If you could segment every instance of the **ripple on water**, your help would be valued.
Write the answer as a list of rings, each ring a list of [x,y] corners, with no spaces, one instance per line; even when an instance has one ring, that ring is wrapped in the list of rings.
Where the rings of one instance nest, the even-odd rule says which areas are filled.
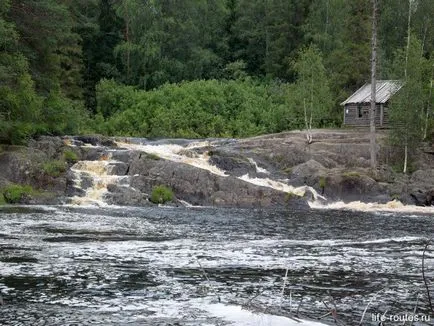
[[[303,316],[315,318],[327,312],[322,301],[333,299],[337,305],[339,317],[349,325],[359,321],[366,303],[379,291],[368,312],[396,312],[414,309],[417,291],[421,294],[418,311],[426,314],[427,308],[420,268],[424,241],[430,236],[434,220],[419,216],[385,216],[366,213],[342,212],[283,212],[261,210],[213,209],[158,209],[150,208],[88,209],[67,207],[54,210],[2,210],[0,244],[0,289],[6,304],[1,307],[0,324],[45,325],[99,324],[166,325],[178,323],[189,325],[210,325],[223,324],[250,325],[261,316],[239,308],[248,303],[250,309],[257,307],[269,311],[260,321],[271,321],[275,326],[279,319],[273,313],[289,314],[289,291],[294,306],[299,306]],[[427,276],[434,280],[434,252],[429,250],[426,256]],[[283,278],[288,267],[288,281],[282,298]]]

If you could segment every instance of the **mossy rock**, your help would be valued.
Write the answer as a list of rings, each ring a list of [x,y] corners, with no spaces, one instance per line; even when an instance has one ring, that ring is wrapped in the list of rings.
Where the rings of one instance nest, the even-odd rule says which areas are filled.
[[[160,160],[160,158],[157,154],[151,153],[146,153],[146,157],[147,159],[156,160]]]
[[[5,203],[13,204],[20,203],[29,198],[35,193],[35,191],[31,186],[27,185],[24,185],[13,184],[6,186],[2,191],[2,196]]]
[[[347,178],[360,178],[361,176],[362,175],[358,172],[354,171],[348,171],[350,172],[345,172],[341,175],[344,177]]]

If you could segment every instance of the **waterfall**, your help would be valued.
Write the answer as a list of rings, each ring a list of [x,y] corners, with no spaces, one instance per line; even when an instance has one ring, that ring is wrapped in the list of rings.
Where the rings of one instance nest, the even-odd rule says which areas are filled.
[[[269,178],[252,178],[247,174],[239,177],[239,179],[253,184],[259,186],[268,187],[280,191],[296,195],[301,197],[305,196],[308,191],[312,193],[313,198],[315,201],[320,200],[326,201],[326,198],[318,193],[315,189],[309,186],[305,186],[295,187],[284,182],[284,180],[278,181],[273,180]]]
[[[226,177],[228,176],[224,171],[209,163],[209,156],[207,151],[200,154],[191,150],[211,146],[210,141],[202,141],[200,142],[193,142],[185,146],[174,144],[136,144],[125,142],[117,142],[118,146],[120,147],[143,152],[150,154],[156,155],[161,158],[174,162],[187,164],[210,172],[217,175]]]
[[[102,206],[106,205],[104,198],[105,195],[108,191],[107,186],[111,184],[122,185],[128,185],[129,177],[124,175],[125,176],[114,175],[116,165],[120,163],[119,161],[111,160],[111,155],[102,156],[100,160],[92,161],[79,161],[72,166],[71,170],[74,175],[74,187],[84,191],[84,196],[75,196],[71,198],[71,204],[76,205],[93,205]]]

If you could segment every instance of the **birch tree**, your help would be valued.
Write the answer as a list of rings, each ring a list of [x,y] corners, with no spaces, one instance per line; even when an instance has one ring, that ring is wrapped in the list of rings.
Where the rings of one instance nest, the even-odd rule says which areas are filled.
[[[321,54],[315,46],[311,46],[300,51],[298,60],[294,66],[298,76],[296,84],[296,97],[297,104],[303,108],[303,112],[307,143],[309,144],[313,142],[312,128],[321,126],[321,120],[328,117],[333,103],[332,97],[325,69],[323,63]]]
[[[402,71],[402,67],[405,67],[404,76],[404,86],[392,99],[389,115],[391,124],[391,135],[392,143],[398,146],[402,146],[404,151],[403,168],[403,173],[407,173],[408,169],[409,155],[409,149],[414,148],[421,142],[424,118],[424,106],[426,102],[427,95],[425,91],[427,82],[424,70],[426,71],[427,60],[421,54],[421,42],[412,34],[405,49],[397,52],[395,63],[395,69]]]

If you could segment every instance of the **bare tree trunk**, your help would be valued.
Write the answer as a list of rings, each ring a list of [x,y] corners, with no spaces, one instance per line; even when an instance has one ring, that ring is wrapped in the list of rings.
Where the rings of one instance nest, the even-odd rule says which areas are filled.
[[[312,120],[312,112],[309,119],[308,116],[306,104],[306,99],[304,99],[304,115],[305,119],[306,137],[307,143],[310,144],[312,143],[312,136],[311,132]]]
[[[129,8],[129,4],[127,0],[125,3],[124,1],[126,20],[126,25],[125,36],[127,44],[127,79],[129,83],[130,75],[130,37],[129,32],[130,28],[129,25],[130,21]]]
[[[409,0],[408,22],[407,29],[407,42],[406,49],[405,66],[405,70],[404,72],[405,80],[407,80],[407,76],[408,60],[408,55],[410,43],[411,22],[411,16],[412,4],[412,0]]]
[[[427,138],[428,126],[430,112],[431,108],[432,90],[433,86],[434,70],[434,65],[433,63],[432,68],[431,77],[430,88],[427,106],[426,111],[425,121],[423,138],[424,140]]]
[[[409,0],[408,20],[407,33],[407,44],[406,48],[405,65],[404,75],[405,77],[405,81],[407,81],[408,58],[409,54],[409,50],[411,33],[411,18],[412,4],[412,0]],[[403,173],[407,173],[408,157],[408,140],[406,136],[405,138],[404,151],[404,160]],[[408,130],[405,130],[406,133],[408,133]],[[409,103],[408,99],[406,103]]]
[[[377,0],[372,0],[373,9],[372,14],[372,33],[371,48],[372,52],[371,65],[371,95],[370,118],[370,156],[371,170],[376,171],[377,164],[376,149],[376,132],[375,128],[376,106],[376,78],[377,42]]]
[[[326,41],[328,37],[328,33],[329,17],[329,1],[331,0],[326,0],[326,20],[324,32],[323,48],[324,54],[326,51]]]

